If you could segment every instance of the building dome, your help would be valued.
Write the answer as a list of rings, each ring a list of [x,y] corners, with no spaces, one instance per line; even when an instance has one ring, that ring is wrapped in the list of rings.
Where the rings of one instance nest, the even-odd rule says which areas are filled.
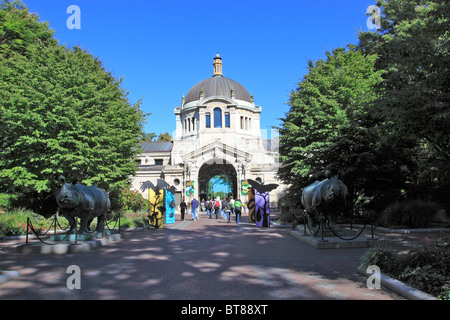
[[[198,83],[188,92],[185,98],[185,103],[187,103],[201,99],[200,98],[203,89],[203,98],[214,97],[212,96],[225,97],[231,100],[232,96],[232,90],[235,99],[246,101],[251,103],[252,101],[251,97],[247,90],[243,86],[237,82],[231,79],[221,76],[214,76]]]
[[[188,92],[185,98],[185,103],[200,100],[202,94],[204,99],[211,97],[223,97],[231,99],[233,94],[235,99],[237,99],[252,103],[251,95],[248,92],[241,84],[231,79],[224,77],[222,73],[222,59],[218,53],[214,59],[214,72],[213,76],[198,83]]]

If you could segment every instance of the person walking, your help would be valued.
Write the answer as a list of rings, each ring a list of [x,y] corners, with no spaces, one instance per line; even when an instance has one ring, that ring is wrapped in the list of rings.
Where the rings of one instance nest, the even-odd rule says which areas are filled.
[[[243,206],[239,198],[235,200],[233,205],[234,211],[234,212],[236,215],[236,224],[239,224],[240,220],[241,213],[243,209]]]
[[[224,214],[224,200],[219,200],[220,202],[219,217],[220,220]]]
[[[195,197],[191,202],[191,211],[192,219],[193,221],[197,220],[197,214],[198,204],[199,204],[197,199]]]
[[[201,200],[200,209],[202,213],[206,211],[205,200],[204,198]]]
[[[213,206],[214,210],[216,219],[220,218],[219,217],[220,209],[221,209],[221,205],[220,196],[219,198],[218,196],[214,202],[214,208]]]
[[[231,213],[234,213],[234,206],[233,208],[234,202],[235,201],[233,197],[234,196],[230,196],[230,200],[229,201],[231,205],[232,209],[231,208]]]
[[[228,199],[224,197],[222,200],[221,204],[222,206],[222,218],[225,219],[226,219],[226,217],[225,206],[228,201]]]
[[[226,199],[224,205],[224,211],[227,219],[227,223],[230,223],[230,219],[232,208],[232,202],[231,204],[230,199]]]
[[[185,201],[185,198],[182,198],[182,200],[180,204],[181,214],[181,220],[184,220],[184,216],[186,211],[187,205]]]
[[[210,197],[210,199],[206,201],[206,206],[207,214],[211,220],[212,212],[212,200]]]

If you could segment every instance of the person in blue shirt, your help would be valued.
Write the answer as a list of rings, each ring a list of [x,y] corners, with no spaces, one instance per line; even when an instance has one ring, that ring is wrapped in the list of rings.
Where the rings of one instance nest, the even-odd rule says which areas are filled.
[[[194,221],[198,219],[197,211],[198,207],[199,204],[197,199],[195,197],[191,202],[191,210],[192,220]]]

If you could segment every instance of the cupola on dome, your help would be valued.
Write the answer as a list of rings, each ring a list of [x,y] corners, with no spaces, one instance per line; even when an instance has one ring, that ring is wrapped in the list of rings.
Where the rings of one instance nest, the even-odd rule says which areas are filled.
[[[231,79],[224,77],[222,73],[222,59],[218,53],[214,59],[214,72],[213,76],[198,83],[190,89],[185,98],[185,103],[187,103],[211,97],[224,97],[229,99],[234,98],[252,103],[251,95],[248,92],[241,84]]]

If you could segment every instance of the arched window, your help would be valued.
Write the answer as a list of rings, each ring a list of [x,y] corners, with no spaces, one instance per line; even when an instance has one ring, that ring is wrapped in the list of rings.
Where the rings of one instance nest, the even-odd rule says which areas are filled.
[[[215,108],[214,111],[214,128],[222,128],[222,112],[220,108]]]

